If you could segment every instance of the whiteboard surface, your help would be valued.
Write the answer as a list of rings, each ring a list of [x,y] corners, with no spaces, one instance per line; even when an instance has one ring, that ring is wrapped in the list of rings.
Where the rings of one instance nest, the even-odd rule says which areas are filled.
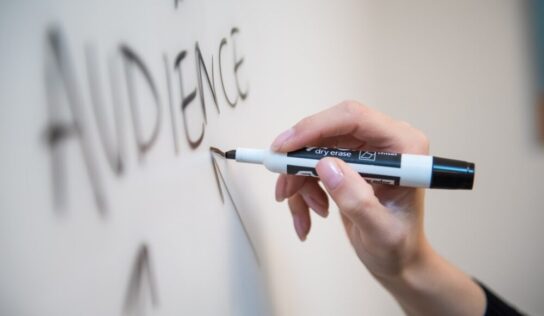
[[[186,1],[47,1],[3,1],[0,12],[0,143],[3,149],[0,158],[0,307],[2,314],[33,315],[269,315],[401,315],[399,307],[359,263],[344,235],[336,210],[325,221],[313,215],[313,229],[306,243],[298,243],[286,205],[273,202],[274,175],[260,167],[212,162],[209,148],[266,147],[277,134],[303,117],[349,98],[359,100],[422,129],[430,137],[432,154],[476,162],[477,180],[474,192],[428,192],[426,225],[431,243],[443,254],[532,315],[544,312],[539,294],[544,287],[544,257],[540,251],[542,212],[540,176],[544,174],[542,151],[532,140],[530,83],[522,5],[511,1],[394,1]],[[68,70],[55,64],[51,38],[61,38],[79,96],[87,143],[93,156],[93,177],[100,176],[101,199],[97,197],[76,130],[51,128],[51,115],[65,124],[73,118],[61,78]],[[121,175],[109,164],[99,132],[115,135],[114,109],[120,110],[122,147],[110,136],[111,148],[121,148],[124,169]],[[183,114],[176,58],[184,49],[187,53],[181,64],[184,93],[204,91],[206,122],[198,93]],[[205,79],[199,89],[195,46],[197,41],[208,72],[214,74],[217,108]],[[136,54],[144,63],[157,91],[154,96],[144,73],[123,47]],[[101,95],[105,118],[98,128],[93,110],[97,95]],[[59,179],[53,164],[65,171],[60,201],[54,195]],[[154,145],[143,151],[135,140],[151,138],[158,124]],[[54,158],[52,143],[57,138],[64,158]],[[221,67],[218,62],[221,39],[226,39]],[[221,85],[231,98],[240,97],[235,107],[230,106]],[[238,58],[245,58],[237,73],[233,68]],[[132,103],[127,76],[133,79]],[[242,101],[239,89],[249,95]],[[140,120],[134,128],[134,112]],[[201,143],[194,145],[204,130]]]

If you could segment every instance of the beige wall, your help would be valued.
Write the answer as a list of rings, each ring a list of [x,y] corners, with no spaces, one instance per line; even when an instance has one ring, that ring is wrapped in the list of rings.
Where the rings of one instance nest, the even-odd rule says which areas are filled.
[[[419,1],[353,1],[326,3],[288,1],[249,5],[259,18],[259,36],[265,49],[253,66],[264,74],[255,85],[255,90],[262,89],[253,101],[275,110],[265,113],[269,118],[264,139],[269,141],[279,132],[303,116],[347,98],[357,99],[420,128],[430,137],[432,154],[475,161],[477,168],[476,186],[472,192],[428,191],[426,225],[428,237],[439,252],[530,314],[544,314],[542,295],[544,288],[544,254],[542,250],[544,213],[542,178],[544,174],[544,150],[536,141],[536,131],[533,125],[533,107],[529,89],[531,85],[525,28],[526,20],[522,1]],[[306,243],[297,244],[286,205],[271,208],[265,216],[270,246],[274,251],[275,279],[281,285],[279,309],[282,315],[395,315],[402,314],[393,301],[372,279],[356,259],[344,237],[336,212],[326,221],[314,216],[314,227]],[[263,185],[259,201],[272,201],[273,180]],[[276,113],[289,108],[290,116]],[[277,59],[281,59],[284,67],[278,67]]]

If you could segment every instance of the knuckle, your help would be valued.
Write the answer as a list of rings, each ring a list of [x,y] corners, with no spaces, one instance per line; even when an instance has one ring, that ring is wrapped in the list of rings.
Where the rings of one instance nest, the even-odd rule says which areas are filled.
[[[360,209],[364,211],[368,210],[374,207],[375,205],[375,196],[370,194],[364,194],[360,201],[359,200]]]
[[[419,130],[415,129],[416,133],[416,142],[414,143],[416,146],[416,150],[419,152],[424,153],[428,153],[429,151],[430,142],[428,137],[422,132]]]
[[[344,100],[340,105],[340,106],[345,113],[349,116],[359,116],[364,114],[364,113],[367,109],[367,107],[363,105],[356,101],[350,100]]]
[[[406,138],[406,150],[413,153],[420,154],[427,154],[429,151],[430,143],[429,139],[426,134],[425,134],[420,130],[411,126],[408,122],[400,121],[399,123],[401,127],[405,130]]]
[[[340,207],[347,213],[355,214],[357,213],[361,213],[365,212],[373,206],[373,199],[374,197],[369,194],[359,194],[351,198],[345,199]]]
[[[342,205],[339,205],[342,211],[343,211],[348,214],[355,214],[359,212],[360,205],[355,201],[351,200],[350,200],[342,202]]]
[[[302,129],[306,128],[311,125],[313,120],[311,116],[308,116],[299,121],[294,127],[296,129]]]
[[[399,123],[400,125],[405,127],[408,128],[413,128],[411,124],[409,122],[405,121],[399,121]]]

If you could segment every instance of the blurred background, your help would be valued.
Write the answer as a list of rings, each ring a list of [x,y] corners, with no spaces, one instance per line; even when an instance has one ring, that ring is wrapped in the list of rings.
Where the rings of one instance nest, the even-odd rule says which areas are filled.
[[[269,56],[289,60],[290,79],[280,88],[271,92],[259,101],[277,98],[274,107],[289,105],[294,115],[287,117],[270,113],[267,139],[271,139],[282,129],[308,114],[308,106],[326,107],[346,98],[355,99],[380,110],[395,118],[405,120],[424,131],[431,139],[431,154],[466,159],[477,164],[476,186],[472,192],[427,191],[426,224],[428,239],[438,251],[469,274],[487,284],[528,314],[543,314],[544,306],[539,294],[544,287],[543,254],[540,244],[544,239],[540,224],[544,218],[541,197],[544,191],[541,179],[544,174],[544,153],[542,139],[542,104],[538,100],[542,70],[542,2],[515,1],[362,1],[334,4],[299,2],[282,5],[268,4],[264,10],[270,18],[264,23],[264,34],[279,32],[271,21],[282,18],[293,22],[280,29],[285,35],[274,39]],[[314,216],[312,231],[304,244],[271,241],[278,254],[284,254],[288,273],[279,275],[281,284],[290,283],[292,301],[283,305],[286,314],[402,315],[395,303],[359,265],[341,231],[341,225],[333,212],[330,220],[324,221]],[[267,213],[271,218],[266,220],[275,234],[292,235],[292,228],[284,225],[289,216],[285,205],[283,214]],[[270,65],[259,65],[274,77],[284,73]],[[271,195],[263,187],[262,201]],[[265,5],[256,3],[252,9],[258,10]],[[285,43],[289,33],[294,41]],[[294,22],[304,15],[304,23]]]
[[[217,163],[221,178],[211,163],[208,148],[267,147],[276,135],[303,117],[352,98],[423,130],[431,140],[431,154],[476,162],[476,183],[473,191],[427,191],[425,226],[430,243],[444,256],[529,315],[544,314],[543,194],[544,154],[544,1],[474,0],[354,1],[281,0],[272,2],[243,0],[219,1],[23,1],[0,1],[0,175],[0,311],[6,315],[169,315],[180,314],[203,315],[403,315],[395,301],[366,271],[347,242],[336,208],[326,220],[313,216],[312,231],[303,244],[296,237],[287,205],[274,202],[274,175],[260,167]],[[44,131],[51,122],[51,91],[60,92],[60,122],[73,120],[73,100],[56,77],[52,91],[46,69],[68,71],[51,61],[51,29],[59,30],[70,67],[69,86],[78,91],[88,143],[109,211],[99,212],[81,145],[81,130],[63,143],[68,195],[60,212],[54,201],[53,151],[44,140]],[[135,82],[144,136],[150,136],[156,117],[161,117],[156,144],[141,156],[135,143],[125,69],[119,61],[122,44],[132,48],[144,62],[155,85],[163,112],[155,112],[153,93],[139,71]],[[93,82],[101,89],[110,134],[118,122],[111,107],[120,105],[126,169],[122,175],[112,172],[102,148],[93,113]],[[222,38],[227,40],[224,60],[244,56],[239,79],[250,94],[235,107],[229,107],[220,90],[218,50]],[[197,41],[218,97],[216,109],[209,86],[198,86],[194,47]],[[204,97],[207,120],[202,115],[199,95],[183,115],[179,85],[187,94],[194,89]],[[181,85],[173,61],[185,50]],[[236,91],[235,76],[225,71],[226,91]],[[195,138],[203,131],[203,143],[192,149],[185,135]],[[96,52],[97,63],[89,63],[89,50]],[[97,69],[100,81],[92,81],[92,69]],[[233,38],[233,26],[240,30]],[[119,100],[111,96],[118,90]]]

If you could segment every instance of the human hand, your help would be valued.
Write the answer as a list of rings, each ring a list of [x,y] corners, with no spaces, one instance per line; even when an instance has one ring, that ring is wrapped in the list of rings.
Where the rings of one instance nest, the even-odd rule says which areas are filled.
[[[426,244],[423,232],[423,203],[424,191],[419,189],[369,184],[341,160],[333,158],[324,158],[318,163],[316,170],[326,190],[338,206],[348,236],[359,258],[375,276],[384,277],[398,274],[413,261],[418,259]],[[347,101],[299,121],[295,126],[278,136],[271,148],[276,151],[285,152],[299,149],[305,146],[337,147],[358,150],[385,151],[418,154],[428,154],[429,146],[428,141],[423,133],[404,122],[394,120],[377,111],[353,101]],[[320,179],[282,174],[278,178],[276,188],[276,200],[281,201],[287,198],[294,222],[295,229],[300,239],[304,240],[310,231],[311,223],[309,208],[325,218],[328,214],[328,196],[318,183]]]
[[[427,242],[423,227],[424,203],[424,189],[419,189],[370,184],[341,160],[334,158],[322,158],[315,167],[320,179],[289,175],[279,175],[276,186],[276,200],[281,201],[287,198],[294,222],[296,232],[301,240],[305,239],[311,228],[309,208],[325,218],[328,214],[328,197],[317,181],[323,182],[325,189],[337,205],[346,231],[350,241],[361,261],[376,278],[397,300],[407,315],[480,315],[484,313],[486,302],[483,290],[468,276],[436,253]],[[307,146],[339,147],[356,150],[385,151],[418,154],[429,154],[429,142],[423,133],[404,122],[394,120],[377,111],[353,101],[348,101],[303,119],[290,129],[279,135],[270,148],[281,153],[291,151]]]

